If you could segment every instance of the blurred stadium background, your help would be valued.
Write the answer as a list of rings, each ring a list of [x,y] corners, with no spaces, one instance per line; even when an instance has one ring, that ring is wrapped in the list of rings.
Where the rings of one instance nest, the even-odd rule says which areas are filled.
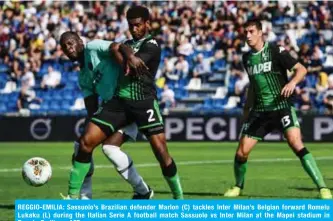
[[[78,67],[67,60],[60,48],[58,38],[66,30],[78,31],[86,41],[98,38],[120,42],[130,38],[125,13],[128,7],[133,4],[142,3],[151,9],[152,20],[151,28],[162,48],[162,57],[156,80],[162,111],[166,119],[166,130],[168,139],[174,141],[215,141],[208,143],[170,143],[170,149],[180,165],[186,198],[221,198],[223,191],[233,183],[232,161],[237,143],[224,143],[216,141],[237,141],[240,123],[241,110],[249,80],[241,65],[241,54],[249,49],[243,42],[243,25],[250,17],[262,18],[266,41],[275,42],[283,46],[308,69],[308,74],[296,90],[295,105],[300,115],[305,141],[333,141],[333,88],[333,1],[297,1],[287,0],[275,1],[261,0],[249,2],[225,1],[204,1],[146,2],[132,1],[100,2],[66,1],[58,2],[39,0],[26,2],[14,1],[0,1],[0,141],[72,141],[81,133],[85,113],[82,95],[78,87]],[[1,163],[0,204],[1,215],[0,220],[12,220],[13,201],[18,198],[58,198],[58,192],[66,190],[68,169],[72,143],[35,143],[27,142],[22,143],[0,143]],[[254,161],[249,170],[246,198],[313,198],[316,194],[313,185],[303,172],[297,160],[287,148],[287,143],[259,144],[259,151],[255,150],[253,156]],[[26,191],[27,186],[20,177],[20,167],[27,158],[37,155],[49,159],[55,169],[54,177],[48,186]],[[169,198],[166,187],[161,177],[153,174],[161,174],[146,143],[124,145],[139,166],[140,173],[156,188],[157,198]],[[96,159],[101,165],[96,174],[94,189],[96,198],[130,198],[129,188],[124,189],[123,181],[111,169],[102,167],[109,164],[97,150]],[[329,185],[333,185],[333,174],[330,169],[332,164],[330,143],[309,145],[316,158]],[[192,174],[205,174],[199,179],[208,181],[197,186],[197,177]],[[284,140],[280,135],[272,134],[266,140]],[[267,174],[264,178],[258,174]]]

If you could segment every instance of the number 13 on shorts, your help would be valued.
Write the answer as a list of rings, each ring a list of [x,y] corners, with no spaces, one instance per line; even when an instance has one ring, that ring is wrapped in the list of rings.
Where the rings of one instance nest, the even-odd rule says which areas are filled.
[[[300,124],[299,124],[297,116],[295,111],[292,107],[289,112],[290,113],[288,113],[284,115],[283,114],[280,120],[282,126],[284,130],[292,127],[300,127]]]
[[[287,115],[283,117],[282,117],[281,121],[283,128],[285,128],[289,126],[291,122],[290,117],[291,116]]]

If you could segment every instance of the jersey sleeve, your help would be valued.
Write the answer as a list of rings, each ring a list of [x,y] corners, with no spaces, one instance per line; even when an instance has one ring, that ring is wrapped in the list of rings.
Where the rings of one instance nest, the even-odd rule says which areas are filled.
[[[110,55],[109,48],[112,42],[113,41],[99,40],[93,40],[87,44],[87,49],[92,51],[96,51],[99,54],[103,56],[108,56]]]
[[[299,62],[294,58],[293,58],[290,54],[284,47],[280,46],[276,46],[276,52],[278,60],[280,64],[283,68],[284,69],[290,70]]]
[[[147,64],[152,58],[156,57],[160,57],[161,53],[161,49],[158,45],[156,41],[157,40],[152,39],[150,40],[142,46],[142,47],[135,55],[141,59]]]
[[[247,65],[247,54],[243,54],[242,59],[242,66],[244,70],[244,72],[245,70],[247,74],[248,73],[247,70],[246,66],[247,67],[246,63]]]

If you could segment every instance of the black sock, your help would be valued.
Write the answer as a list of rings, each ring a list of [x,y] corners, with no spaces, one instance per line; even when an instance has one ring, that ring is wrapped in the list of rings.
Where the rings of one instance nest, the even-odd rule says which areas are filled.
[[[303,148],[295,154],[301,159],[307,154],[310,152],[305,148],[307,147],[303,147]]]
[[[92,157],[92,153],[87,153],[81,150],[81,148],[79,148],[78,153],[75,158],[75,161],[82,163],[87,163],[91,162]]]
[[[243,164],[247,162],[247,158],[242,158],[237,155],[235,155],[235,159],[234,157],[235,162],[239,164]]]
[[[236,182],[235,186],[237,186],[242,189],[244,188],[245,174],[246,174],[247,166],[247,158],[243,158],[238,156],[239,155],[235,155],[234,164],[234,174]]]

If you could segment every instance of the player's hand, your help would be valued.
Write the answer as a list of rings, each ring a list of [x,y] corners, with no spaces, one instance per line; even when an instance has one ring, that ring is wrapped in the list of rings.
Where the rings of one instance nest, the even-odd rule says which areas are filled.
[[[127,63],[130,69],[135,73],[132,74],[138,75],[136,76],[142,75],[147,72],[148,68],[143,61],[139,58],[135,56],[131,56],[128,60]],[[126,76],[127,74],[128,76],[129,72],[125,74]]]
[[[290,82],[284,86],[281,92],[281,95],[287,98],[290,97],[293,93],[295,89],[296,85],[295,83],[291,82]]]
[[[129,67],[128,63],[125,63],[123,67],[123,70],[125,74],[125,76],[128,76],[130,71],[130,67]]]

